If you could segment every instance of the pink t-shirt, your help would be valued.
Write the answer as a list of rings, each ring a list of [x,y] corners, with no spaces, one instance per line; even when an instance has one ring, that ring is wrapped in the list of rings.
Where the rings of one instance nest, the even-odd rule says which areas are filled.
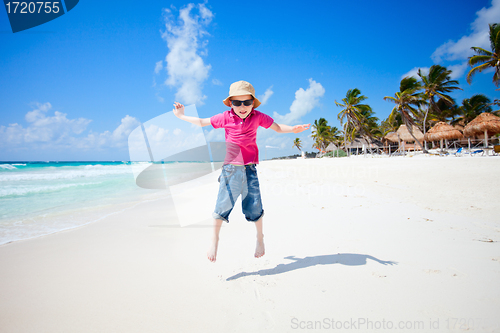
[[[258,148],[256,142],[257,127],[261,126],[267,129],[273,124],[274,120],[269,116],[254,109],[245,119],[241,119],[231,110],[216,115],[210,118],[211,124],[214,128],[225,128],[226,152],[226,156],[224,164],[234,164],[238,165],[253,164],[258,164]]]

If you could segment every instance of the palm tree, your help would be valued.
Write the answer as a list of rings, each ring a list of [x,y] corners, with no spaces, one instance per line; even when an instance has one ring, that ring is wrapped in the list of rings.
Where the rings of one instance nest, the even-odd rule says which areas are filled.
[[[451,120],[453,122],[460,114],[459,108],[456,104],[450,105],[444,100],[440,98],[436,103],[440,112],[437,114],[432,114],[432,119],[436,122],[447,122]]]
[[[293,147],[295,147],[299,149],[300,152],[301,150],[301,146],[302,144],[300,138],[296,138],[293,143]]]
[[[489,24],[489,33],[490,43],[492,51],[485,50],[479,47],[471,47],[471,49],[475,51],[476,55],[469,57],[468,63],[472,68],[467,75],[467,82],[471,85],[472,78],[477,72],[481,72],[489,68],[494,68],[495,72],[493,76],[493,83],[498,87],[500,80],[500,22],[495,24]]]
[[[336,126],[330,128],[329,138],[329,142],[333,143],[337,148],[338,151],[339,147],[343,144],[343,132],[338,129]],[[333,156],[333,151],[332,153],[332,158]],[[337,155],[338,157],[338,153],[337,151]]]
[[[367,133],[366,138],[369,140],[374,137],[380,137],[382,136],[382,132],[378,123],[379,119],[373,115],[376,114],[371,110],[363,110],[361,113],[365,120],[365,129]]]
[[[484,112],[492,112],[491,104],[491,100],[483,94],[475,94],[471,98],[467,98],[462,101],[462,105],[458,108],[460,115],[457,119],[452,122],[454,124],[461,122],[464,126],[466,125],[480,114]]]
[[[500,99],[494,99],[494,101],[488,105],[492,106],[500,106]],[[493,113],[497,115],[499,115],[500,111],[500,110],[495,110],[497,111],[490,111]],[[500,89],[496,89],[499,90],[500,90]]]
[[[335,100],[335,104],[339,107],[345,108],[337,116],[344,128],[344,146],[347,142],[347,140],[352,141],[357,131],[359,131],[361,135],[365,135],[371,137],[371,134],[368,130],[366,116],[372,114],[372,110],[370,106],[366,104],[360,104],[368,98],[361,94],[360,90],[356,88],[347,90],[346,97],[342,100],[343,104],[339,103]]]
[[[418,74],[422,81],[422,87],[424,91],[424,98],[428,101],[429,105],[424,117],[423,130],[424,136],[426,132],[426,124],[428,112],[430,111],[435,114],[439,114],[440,110],[435,100],[435,97],[441,98],[445,103],[451,106],[455,104],[454,99],[447,94],[448,93],[458,89],[463,90],[458,87],[459,82],[456,80],[451,80],[450,74],[453,72],[445,67],[438,65],[434,65],[430,67],[428,75],[424,75],[420,69],[418,70]]]
[[[422,100],[422,104],[419,105],[414,116],[415,116],[415,122],[420,129],[423,129],[424,120],[426,120],[426,126],[430,125],[429,124],[429,117],[428,115],[426,119],[426,115],[428,112],[428,103],[423,99],[423,95],[421,95]]]
[[[336,143],[334,142],[338,142],[342,135],[341,131],[339,131],[337,127],[333,126],[335,127],[330,127],[330,141]]]
[[[398,129],[403,123],[401,119],[401,114],[399,113],[391,119],[390,115],[389,114],[388,118],[382,121],[381,122],[379,129],[382,135],[383,136],[384,136],[391,132],[396,132]]]
[[[337,127],[333,126],[334,127],[330,127],[330,135],[332,139],[338,139],[340,135],[341,137],[341,132]]]
[[[318,149],[323,152],[324,150],[329,143],[331,139],[331,127],[327,124],[327,120],[324,118],[320,118],[319,120],[315,120],[312,130],[312,136],[315,140],[313,147]]]
[[[427,152],[421,144],[416,138],[413,133],[413,125],[415,125],[415,119],[417,116],[418,111],[415,107],[423,104],[422,95],[419,91],[421,90],[421,84],[413,77],[404,77],[400,83],[400,91],[396,93],[394,97],[390,96],[384,97],[384,100],[392,102],[396,104],[388,118],[388,123],[393,123],[397,115],[401,116],[402,123],[406,125],[411,135],[421,148],[423,152]]]

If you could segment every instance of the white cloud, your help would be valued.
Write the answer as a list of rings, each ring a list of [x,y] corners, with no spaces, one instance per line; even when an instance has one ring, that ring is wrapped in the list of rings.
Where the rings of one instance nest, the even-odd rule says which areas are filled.
[[[467,62],[464,62],[464,63],[453,65],[451,65],[447,66],[447,69],[452,71],[451,75],[450,73],[450,78],[454,80],[458,79],[458,78],[462,77],[466,70],[468,66]]]
[[[483,8],[476,13],[477,17],[471,24],[471,28],[472,32],[468,35],[464,36],[457,41],[449,41],[437,48],[435,52],[431,56],[434,62],[439,63],[443,60],[453,61],[466,59],[474,53],[470,48],[474,46],[477,47],[481,47],[490,50],[489,33],[489,24],[496,23],[498,22],[500,15],[500,0],[492,0],[491,7],[487,8]]]
[[[258,96],[258,98],[261,103],[261,105],[265,105],[269,99],[273,94],[274,92],[271,90],[273,86],[272,86],[268,88],[263,95]]]
[[[35,103],[35,109],[26,113],[25,118],[27,125],[26,127],[16,123],[5,126],[0,126],[0,146],[9,149],[15,149],[22,148],[30,150],[47,149],[45,150],[66,149],[92,149],[116,147],[122,147],[126,146],[128,136],[132,130],[140,124],[137,119],[128,115],[123,118],[119,126],[113,131],[105,131],[101,133],[95,133],[91,131],[85,136],[81,136],[85,131],[92,120],[83,118],[73,119],[68,119],[66,114],[56,111],[53,116],[45,115],[53,106],[49,103],[41,104]]]
[[[153,141],[154,142],[160,143],[167,142],[170,138],[171,137],[167,134],[169,133],[169,129],[164,128],[154,124],[147,126],[146,128],[145,126],[145,130],[147,137],[151,145]]]
[[[419,75],[418,77],[418,72],[419,68],[421,70],[423,74],[427,75],[429,71],[429,67],[416,67],[414,68],[405,74],[401,76],[401,80],[402,79],[406,77],[414,77],[418,79],[420,79]]]
[[[450,75],[450,78],[454,80],[458,79],[458,78],[462,77],[467,68],[468,64],[465,62],[460,64],[450,65],[446,66],[447,69],[452,71]],[[401,80],[402,79],[406,77],[413,77],[419,80],[421,79],[418,75],[418,70],[420,69],[424,75],[428,75],[430,67],[415,67],[413,69],[401,76]]]
[[[128,138],[129,134],[141,123],[136,118],[126,115],[121,121],[120,125],[113,131],[105,131],[101,133],[95,133],[91,131],[87,136],[82,138],[72,137],[68,140],[66,148],[75,148],[85,150],[108,148],[122,148],[127,146]]]
[[[161,60],[157,62],[155,66],[155,71],[154,69],[155,74],[159,74],[160,72],[163,68],[163,61]]]
[[[319,105],[319,98],[323,96],[325,92],[325,90],[321,84],[316,82],[311,78],[309,81],[309,86],[305,91],[303,88],[299,88],[295,93],[295,99],[292,104],[290,108],[290,112],[283,116],[282,116],[275,111],[273,116],[276,121],[282,123],[289,124],[298,120],[303,116]]]
[[[213,79],[212,82],[212,84],[219,86],[222,86],[223,84],[220,80],[216,79]]]
[[[225,133],[224,129],[218,128],[220,129],[216,129],[212,128],[211,130],[205,129],[204,130],[204,134],[207,142],[220,142],[225,141]]]
[[[262,148],[273,149],[280,149],[291,148],[293,144],[292,141],[291,137],[282,135],[278,135],[272,134],[272,135],[266,138],[262,138],[264,139],[260,141]],[[269,155],[269,150],[268,153]]]
[[[178,20],[176,20],[171,10],[164,9],[166,31],[162,34],[162,38],[166,41],[169,49],[170,50],[166,57],[166,68],[168,73],[168,77],[164,84],[177,88],[176,99],[186,104],[203,104],[203,100],[207,98],[202,93],[202,86],[208,77],[211,66],[205,64],[201,56],[206,54],[206,45],[207,41],[200,41],[207,33],[205,28],[211,21],[213,17],[213,13],[203,4],[189,4],[180,10]],[[191,12],[198,8],[198,14]]]
[[[163,103],[164,102],[164,98],[162,97],[157,93],[155,95],[157,99],[160,103]]]
[[[209,24],[213,17],[213,13],[203,4],[199,4],[199,10],[202,18],[205,24]]]
[[[25,119],[29,125],[25,128],[17,123],[7,126],[1,126],[0,131],[1,143],[6,144],[15,144],[35,142],[61,142],[66,140],[74,134],[80,134],[84,131],[91,120],[83,118],[73,119],[68,119],[66,114],[56,111],[53,116],[47,116],[46,114],[53,106],[49,103],[40,104],[35,102],[35,109],[29,112],[25,115]]]
[[[500,0],[492,0],[491,7],[488,8],[484,7],[476,13],[477,17],[471,24],[471,33],[462,37],[457,41],[453,41],[451,40],[438,47],[431,56],[432,60],[436,63],[459,61],[461,64],[447,65],[446,67],[452,70],[451,79],[457,79],[462,77],[468,65],[467,59],[475,53],[470,47],[479,47],[490,50],[489,31],[489,24],[498,22],[498,18],[500,17]]]
[[[132,130],[134,130],[138,125],[139,127],[140,123],[136,118],[126,115],[125,117],[121,119],[121,123],[113,132],[112,137],[114,142],[118,142],[127,140],[128,137]]]
[[[0,146],[5,145],[16,145],[22,143],[24,140],[24,128],[20,125],[16,123],[12,124],[8,125],[10,126],[0,126]]]
[[[492,0],[491,7],[483,8],[476,13],[477,17],[471,24],[471,33],[462,37],[457,41],[449,41],[443,44],[436,49],[431,56],[434,63],[443,65],[448,69],[452,71],[450,77],[455,80],[462,77],[467,69],[468,65],[468,58],[474,54],[470,47],[481,47],[490,50],[489,33],[489,24],[498,22],[498,17],[500,17],[500,0]],[[400,77],[412,76],[419,79],[417,73],[419,68],[416,67]],[[420,68],[426,73],[428,73],[429,68]]]

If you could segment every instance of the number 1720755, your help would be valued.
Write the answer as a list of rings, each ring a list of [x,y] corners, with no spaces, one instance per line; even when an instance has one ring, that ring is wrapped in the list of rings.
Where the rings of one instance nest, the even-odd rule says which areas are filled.
[[[60,10],[60,6],[61,2],[59,1],[48,1],[44,2],[8,2],[5,4],[8,14],[14,13],[15,14],[19,13],[20,14],[38,14],[42,12],[42,11],[47,14],[53,13],[57,14]]]

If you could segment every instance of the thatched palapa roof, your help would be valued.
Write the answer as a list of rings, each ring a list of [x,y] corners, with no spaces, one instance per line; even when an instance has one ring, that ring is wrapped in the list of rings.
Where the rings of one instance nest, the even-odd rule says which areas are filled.
[[[411,142],[415,141],[411,134],[409,132],[407,127],[404,124],[399,127],[397,134],[398,134],[400,139],[404,141]],[[412,126],[413,135],[415,136],[418,141],[422,141],[424,140],[424,136],[422,132],[415,126]]]
[[[444,122],[439,122],[431,128],[425,135],[425,141],[438,141],[444,139],[446,140],[462,138],[463,136],[461,132],[452,126]]]
[[[336,145],[332,143],[331,143],[326,147],[325,152],[334,151],[338,149]]]
[[[363,148],[364,145],[366,149],[373,148],[379,148],[383,147],[383,144],[379,141],[375,139],[372,139],[371,143],[366,140],[367,139],[356,137],[352,142],[347,145],[347,148]]]
[[[399,142],[399,138],[397,133],[395,132],[389,132],[388,134],[384,136],[384,139],[395,143]]]
[[[475,136],[473,135],[483,134],[485,129],[490,137],[495,134],[500,133],[500,117],[494,115],[490,113],[484,112],[479,115],[466,126],[464,130],[464,135],[468,137]]]

